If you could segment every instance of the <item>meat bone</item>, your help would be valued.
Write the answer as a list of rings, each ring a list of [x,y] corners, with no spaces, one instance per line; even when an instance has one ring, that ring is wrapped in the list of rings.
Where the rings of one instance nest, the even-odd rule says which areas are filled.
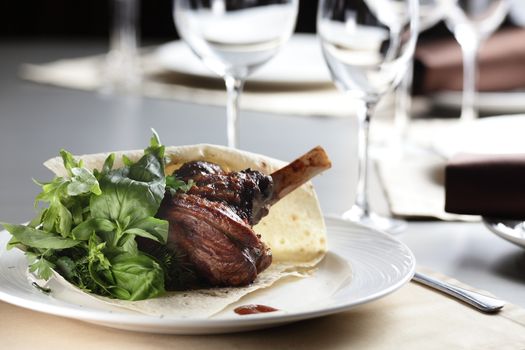
[[[276,171],[271,174],[274,184],[274,186],[272,195],[267,203],[273,205],[288,194],[320,173],[330,168],[332,164],[328,156],[325,151],[321,146],[317,146],[284,167]]]

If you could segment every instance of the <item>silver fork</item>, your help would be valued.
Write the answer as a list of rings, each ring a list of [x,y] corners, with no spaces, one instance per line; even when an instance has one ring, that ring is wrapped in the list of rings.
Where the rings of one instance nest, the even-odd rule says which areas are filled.
[[[416,272],[413,278],[414,281],[433,288],[458,299],[468,304],[485,313],[494,313],[500,310],[505,304],[505,302],[499,299],[461,288],[439,280],[424,274]]]

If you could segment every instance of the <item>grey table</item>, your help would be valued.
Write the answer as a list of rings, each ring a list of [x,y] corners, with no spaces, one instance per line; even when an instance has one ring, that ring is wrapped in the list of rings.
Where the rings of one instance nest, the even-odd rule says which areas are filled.
[[[165,144],[174,145],[201,143],[225,144],[225,112],[223,108],[194,105],[172,101],[148,99],[137,100],[119,96],[107,96],[40,85],[20,81],[16,75],[21,62],[39,63],[64,58],[104,52],[104,47],[100,42],[76,41],[31,41],[0,43],[0,221],[24,222],[34,215],[32,202],[39,189],[30,179],[48,180],[52,176],[41,164],[45,160],[56,155],[59,149],[63,147],[76,154],[125,149],[141,149],[148,143],[151,128],[156,128]],[[491,292],[508,301],[525,307],[525,252],[493,235],[479,223],[450,223],[429,221],[425,222],[410,222],[407,231],[397,236],[413,250],[419,264],[454,277],[468,284]],[[243,112],[241,118],[241,148],[289,161],[317,144],[323,145],[331,157],[334,165],[330,171],[314,180],[323,211],[330,214],[340,214],[352,204],[355,192],[356,166],[355,122],[351,119],[310,118]],[[386,209],[377,183],[372,182],[373,204],[380,210]]]

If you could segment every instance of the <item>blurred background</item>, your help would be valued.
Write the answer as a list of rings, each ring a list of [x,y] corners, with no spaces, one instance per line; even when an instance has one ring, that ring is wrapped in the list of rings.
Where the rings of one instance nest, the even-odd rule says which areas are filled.
[[[40,1],[5,1],[0,3],[0,41],[13,44],[21,40],[28,40],[35,44],[40,40],[79,41],[91,42],[95,41],[100,49],[108,48],[103,46],[109,44],[114,7],[114,2],[109,0],[86,1],[78,2],[63,0],[44,0]],[[152,1],[138,1],[139,10],[137,33],[140,46],[145,46],[165,43],[179,38],[173,22],[172,11],[172,0],[154,0]],[[295,32],[304,33],[316,33],[316,16],[318,0],[300,0],[299,11]],[[461,65],[459,54],[459,48],[451,32],[442,20],[423,31],[418,38],[418,46],[440,39],[447,39],[452,46],[457,46],[455,66]],[[525,17],[520,1],[516,1],[507,18],[502,24],[499,30],[522,25]],[[416,61],[414,83],[415,93],[422,94],[429,92],[425,86],[421,87],[421,77],[424,73],[419,62],[419,58],[416,53]],[[446,89],[460,90],[462,88],[449,84]],[[41,61],[38,57],[34,57],[35,62]],[[441,65],[435,72],[441,72]],[[426,61],[422,64],[426,67]]]
[[[111,1],[106,0],[86,1],[79,2],[64,0],[43,0],[41,1],[5,1],[0,4],[0,15],[2,19],[0,23],[0,35],[4,38],[29,37],[91,38],[108,37],[109,27],[112,12]],[[151,41],[159,41],[177,38],[171,11],[172,5],[172,0],[140,1],[140,14],[141,39],[146,42]],[[317,7],[317,0],[300,1],[300,9],[297,26],[297,32],[315,32],[315,19]]]
[[[58,38],[108,38],[112,9],[110,0],[83,1],[79,2],[64,0],[42,0],[40,1],[4,1],[0,3],[0,36],[4,39],[10,39],[27,37]],[[140,2],[140,36],[143,43],[171,40],[177,37],[171,13],[172,0],[151,0]],[[314,33],[318,0],[301,0],[296,28],[296,32]],[[422,38],[444,36],[451,35],[445,26],[441,23],[423,34]]]

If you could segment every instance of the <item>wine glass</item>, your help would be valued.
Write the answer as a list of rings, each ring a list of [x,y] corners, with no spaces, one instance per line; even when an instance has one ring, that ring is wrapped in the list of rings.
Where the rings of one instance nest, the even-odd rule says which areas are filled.
[[[116,91],[133,94],[137,92],[140,86],[141,80],[141,76],[139,67],[138,36],[139,0],[111,0],[112,12],[112,20],[110,34],[109,51],[104,62],[104,66],[102,72],[102,82],[101,93],[111,93]]]
[[[398,151],[402,151],[402,147],[405,140],[407,130],[410,119],[411,99],[410,92],[412,88],[414,59],[411,59],[406,74],[397,88],[395,94],[395,105],[394,126],[396,131],[395,136],[395,147]],[[418,34],[432,27],[445,17],[446,11],[456,0],[419,0],[419,32]]]
[[[476,106],[477,90],[476,92],[477,70],[477,56],[481,45],[500,25],[504,19],[508,11],[509,4],[507,0],[457,0],[456,4],[447,13],[445,22],[454,35],[461,48],[463,57],[463,87],[462,104],[460,121],[472,121],[478,118],[478,112]]]
[[[417,36],[418,10],[418,0],[320,0],[317,21],[317,26],[323,54],[334,82],[339,89],[356,98],[359,103],[358,116],[358,178],[356,200],[352,208],[343,214],[343,218],[392,233],[400,232],[406,225],[403,221],[380,216],[370,210],[368,198],[368,156],[370,120],[376,106],[384,94],[398,83],[406,72],[414,51]]]
[[[227,92],[227,138],[229,147],[237,148],[239,143],[239,124],[238,120],[239,100],[244,82],[249,75],[273,57],[290,37],[294,30],[298,9],[298,0],[174,0],[174,21],[180,35],[183,39],[210,70],[224,79]]]

